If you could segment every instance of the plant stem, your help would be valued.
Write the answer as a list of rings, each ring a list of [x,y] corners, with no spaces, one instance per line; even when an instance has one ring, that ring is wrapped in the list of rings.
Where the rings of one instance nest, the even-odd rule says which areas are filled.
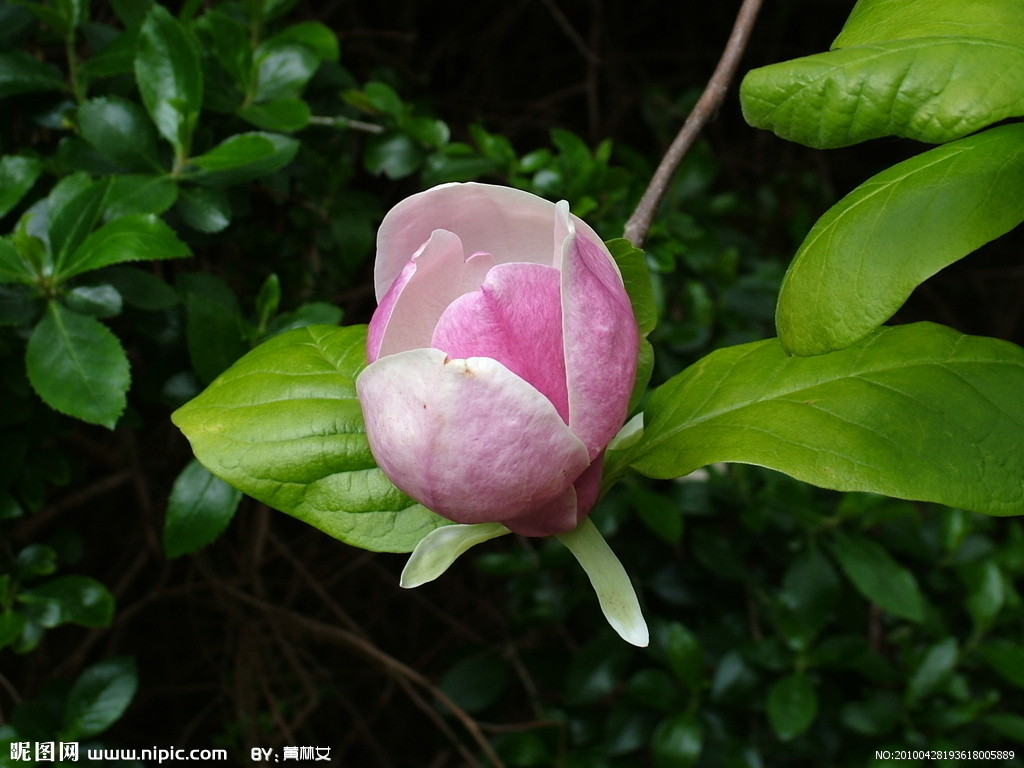
[[[703,127],[715,113],[723,100],[748,40],[762,0],[744,0],[737,15],[733,28],[723,53],[713,74],[699,99],[661,161],[636,208],[625,226],[624,237],[640,248],[650,228],[655,213],[679,164]]]
[[[79,67],[79,63],[75,46],[75,31],[72,27],[68,32],[65,38],[65,50],[68,68],[69,80],[72,94],[76,104],[82,104],[85,100],[85,95],[80,78]]]

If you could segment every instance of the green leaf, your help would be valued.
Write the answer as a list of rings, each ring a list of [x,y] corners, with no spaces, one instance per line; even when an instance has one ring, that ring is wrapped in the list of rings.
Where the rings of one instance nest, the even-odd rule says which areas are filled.
[[[110,187],[107,195],[104,219],[111,220],[138,214],[162,214],[174,204],[178,195],[178,187],[170,177],[163,175],[129,174],[120,174],[110,178]]]
[[[917,285],[939,270],[1020,224],[1024,216],[1024,124],[1002,126],[926,152],[880,173],[852,192],[818,219],[789,267],[779,296],[777,324],[780,339],[788,350],[797,354],[816,354],[847,346],[879,326],[897,310]]]
[[[766,466],[819,486],[839,490],[858,490],[942,503],[988,514],[1020,514],[1024,487],[1024,350],[1007,342],[963,335],[944,327],[925,323],[882,329],[855,346],[826,355],[804,358],[788,357],[775,339],[717,350],[658,388],[647,403],[644,436],[626,451],[628,462],[645,475],[661,478],[679,477],[710,463],[730,461]]]
[[[56,278],[62,281],[84,272],[123,262],[162,260],[190,256],[191,252],[187,245],[179,239],[173,230],[157,216],[152,214],[139,214],[116,219],[105,224],[88,236],[85,240],[70,256],[56,274]]]
[[[1016,44],[978,38],[930,37],[889,41],[852,48],[844,48],[751,70],[741,83],[740,94],[744,118],[754,127],[771,130],[782,138],[817,148],[837,148],[888,135],[892,135],[935,144],[960,138],[1003,119],[1024,114],[1024,39]]]
[[[0,326],[13,326],[20,325],[30,322],[38,313],[42,301],[38,296],[37,292],[24,286],[17,286],[9,287],[0,285]],[[0,283],[5,282],[3,274],[2,247],[0,247]],[[2,495],[0,495],[0,509],[2,505]],[[7,241],[0,240],[0,245]]]
[[[697,764],[703,749],[704,741],[703,725],[696,713],[686,712],[669,716],[662,721],[655,730],[651,742],[651,748],[654,768],[689,768]]]
[[[72,311],[98,318],[107,318],[114,317],[120,314],[123,304],[121,295],[112,285],[106,284],[98,285],[79,285],[67,292],[64,297],[66,305]]]
[[[644,251],[634,246],[629,240],[618,238],[605,242],[618,266],[631,302],[641,336],[647,336],[657,325],[657,308],[655,304],[653,285]]]
[[[67,87],[60,74],[54,67],[37,59],[23,50],[0,50],[0,99],[22,93],[51,90],[65,90]]]
[[[119,719],[133,698],[138,686],[136,666],[134,660],[126,657],[113,657],[88,667],[73,684],[65,701],[61,733],[61,737],[66,740],[76,740],[90,738],[103,732]]]
[[[125,394],[130,384],[129,364],[123,348],[115,335],[96,319],[66,309],[52,300],[44,317],[33,331],[27,345],[26,362],[29,381],[41,398],[53,409],[87,422],[113,428],[127,404]]]
[[[1016,0],[973,0],[969,4],[959,0],[859,0],[833,44],[832,48],[849,47],[895,39],[940,36],[985,38],[1013,43],[1024,42],[1024,7]]]
[[[983,560],[967,565],[961,569],[961,575],[968,589],[965,605],[974,622],[976,633],[984,632],[989,628],[1003,606],[1006,599],[1006,591],[1001,571],[998,564],[992,560]]]
[[[290,132],[300,130],[309,124],[311,113],[309,105],[303,100],[296,98],[286,98],[267,102],[263,102],[240,107],[237,111],[238,116],[255,126],[270,131],[279,131]]]
[[[367,142],[363,157],[364,166],[368,172],[374,175],[383,175],[392,180],[403,178],[415,173],[423,163],[425,152],[419,143],[406,133],[395,130],[389,130],[372,136]]]
[[[179,287],[183,295],[186,313],[186,332],[189,355],[195,372],[205,382],[211,381],[225,370],[247,351],[244,329],[244,322],[237,299],[228,286],[217,278],[203,273],[187,273],[179,278]]]
[[[215,186],[237,184],[270,174],[290,163],[298,150],[299,142],[289,137],[270,133],[251,132],[232,136],[207,153],[191,158],[190,163],[198,168],[199,172],[190,174],[190,178],[203,184]]]
[[[905,696],[906,701],[910,704],[916,703],[932,693],[947,681],[955,669],[959,658],[959,653],[956,638],[952,637],[947,638],[932,645],[922,658],[909,679]]]
[[[305,45],[293,43],[276,37],[262,43],[255,52],[255,64],[257,68],[257,74],[254,98],[255,102],[268,102],[280,99],[299,97],[308,82],[319,67],[320,59],[314,51]]]
[[[830,542],[832,551],[844,572],[856,588],[867,600],[896,615],[915,621],[922,621],[924,617],[925,603],[916,580],[911,572],[897,563],[887,551],[878,544],[862,536],[848,535],[838,531],[833,534]]]
[[[8,239],[0,238],[0,284],[7,283],[20,283],[31,284],[36,281],[36,274],[20,256],[14,245]]]
[[[979,647],[978,651],[988,665],[1007,681],[1020,688],[1024,688],[1024,646],[1009,640],[996,639],[990,641]]]
[[[70,575],[53,579],[19,594],[17,599],[27,606],[30,617],[43,627],[52,628],[62,624],[72,623],[88,627],[103,627],[108,626],[114,615],[114,599],[106,588],[94,579],[79,575]]]
[[[170,142],[180,157],[187,154],[202,105],[203,79],[199,46],[193,34],[160,5],[154,4],[141,28],[135,63],[135,74],[143,102],[160,134]]]
[[[507,661],[500,655],[493,651],[484,655],[470,657],[461,661],[447,671],[440,680],[439,686],[442,691],[469,713],[478,713],[495,703],[505,693],[511,677]]]
[[[166,556],[171,559],[194,552],[215,540],[225,529],[233,517],[241,498],[240,492],[212,474],[197,461],[193,460],[181,472],[173,485],[168,505],[163,536],[163,545]]]
[[[32,188],[43,169],[43,163],[39,159],[17,155],[6,155],[0,158],[0,216],[4,216],[19,203],[26,193]]]
[[[331,29],[322,23],[313,21],[309,21],[292,25],[286,28],[272,38],[272,40],[279,42],[300,44],[312,50],[321,61],[338,61],[340,56],[337,36]]]
[[[76,251],[99,221],[104,208],[109,187],[108,179],[70,188],[72,195],[67,198],[50,193],[50,219],[47,231],[54,265],[53,272],[59,275],[65,272],[65,262],[70,254]]]
[[[181,188],[177,203],[176,210],[187,225],[200,232],[211,234],[222,231],[231,223],[232,212],[229,197],[223,188]]]
[[[811,682],[802,673],[794,673],[777,681],[769,692],[766,704],[766,711],[770,725],[777,736],[784,741],[789,741],[807,730],[816,718],[818,706],[817,695]]]
[[[78,128],[83,138],[105,157],[130,171],[160,171],[160,164],[157,152],[157,134],[147,114],[138,104],[123,98],[111,96],[93,99],[81,105],[77,113]]]
[[[705,674],[704,668],[703,651],[697,638],[688,628],[677,622],[669,625],[665,641],[668,665],[677,678],[692,691],[698,690],[704,680]]]
[[[247,494],[355,546],[378,551],[410,552],[424,535],[446,521],[418,505],[395,488],[375,464],[365,436],[361,410],[353,382],[365,363],[365,326],[337,327],[311,326],[274,337],[242,358],[198,397],[174,413],[172,419],[189,439],[197,458],[215,474]]]
[[[178,293],[162,279],[151,273],[135,267],[127,266],[116,266],[103,270],[100,279],[114,287],[122,297],[126,304],[149,311],[162,311],[175,306],[179,301]]]

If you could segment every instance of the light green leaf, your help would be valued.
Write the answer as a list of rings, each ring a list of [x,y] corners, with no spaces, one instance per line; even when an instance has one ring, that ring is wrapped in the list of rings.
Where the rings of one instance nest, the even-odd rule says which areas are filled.
[[[195,399],[178,410],[172,418],[189,439],[197,458],[213,473],[258,500],[298,518],[343,541],[369,550],[409,552],[425,535],[446,522],[400,493],[376,466],[365,435],[361,410],[353,382],[365,363],[365,326],[344,327],[310,326],[274,337],[242,358]]]
[[[158,130],[175,148],[179,155],[187,154],[202,105],[203,79],[199,46],[193,34],[160,5],[154,4],[141,28],[135,63],[135,74],[142,100]]]
[[[780,341],[794,354],[816,354],[848,346],[883,323],[900,307],[916,286],[936,272],[1018,225],[1024,218],[1024,123],[995,128],[923,153],[878,174],[853,191],[821,217],[803,243],[788,270],[780,292],[776,318]]]
[[[115,335],[98,320],[66,309],[55,301],[51,301],[44,317],[33,331],[27,346],[26,361],[29,380],[34,389],[51,408],[84,421],[113,428],[127,404],[125,394],[130,384],[129,364],[123,348]]]
[[[71,688],[65,701],[60,737],[67,740],[77,740],[95,736],[103,732],[119,719],[133,698],[138,686],[136,666],[134,660],[126,657],[113,657],[90,666],[80,675]]]
[[[57,577],[18,594],[18,600],[27,606],[30,616],[43,627],[51,628],[68,622],[88,627],[105,627],[112,621],[114,610],[114,599],[108,590],[94,579],[79,575]]]
[[[783,138],[817,148],[837,148],[892,134],[934,144],[957,139],[1005,118],[1024,115],[1024,40],[1017,44],[977,38],[932,37],[891,41],[821,53],[752,70],[741,83],[740,94],[744,118],[753,126],[770,130]]]
[[[867,538],[835,532],[831,540],[831,548],[845,574],[865,598],[891,613],[915,621],[922,621],[924,617],[924,599],[912,573],[898,564],[884,548]]]
[[[87,237],[83,243],[67,258],[57,273],[57,280],[64,280],[84,272],[123,262],[160,260],[190,256],[191,252],[187,245],[179,239],[172,229],[157,216],[152,214],[138,214],[109,221]]]
[[[298,150],[299,142],[289,137],[270,133],[251,132],[230,137],[207,153],[191,158],[190,163],[200,170],[189,177],[200,183],[213,186],[237,184],[270,174],[290,163]]]
[[[771,728],[782,741],[789,741],[808,729],[815,719],[818,707],[817,695],[811,682],[802,673],[795,673],[777,681],[769,692],[766,704],[766,711]]]
[[[0,158],[0,216],[4,216],[19,203],[26,193],[32,188],[43,169],[43,163],[39,159],[17,155],[6,155]]]
[[[169,500],[163,535],[163,545],[166,556],[171,559],[194,552],[210,543],[222,533],[233,517],[241,498],[240,492],[212,474],[197,461],[193,460],[181,472],[173,485]]]
[[[672,478],[714,462],[732,461],[765,466],[819,486],[840,490],[871,491],[897,497],[939,502],[989,514],[1019,514],[1024,500],[1024,349],[989,338],[965,336],[945,327],[923,323],[879,330],[855,346],[825,355],[803,358],[787,356],[775,339],[717,350],[658,388],[647,403],[645,434],[625,452],[633,467],[651,477]]]
[[[81,105],[77,113],[78,128],[81,134],[100,154],[128,170],[139,171],[157,171],[161,170],[157,150],[157,135],[153,125],[145,111],[136,103],[123,98],[111,96],[93,99]]]
[[[1024,43],[1024,6],[1017,0],[972,0],[968,3],[958,0],[859,0],[833,44],[833,48],[850,47],[903,38],[942,36],[984,38],[1013,43]]]
[[[67,87],[60,74],[54,67],[37,59],[25,51],[15,49],[0,52],[0,98],[28,92],[52,90],[65,90]]]

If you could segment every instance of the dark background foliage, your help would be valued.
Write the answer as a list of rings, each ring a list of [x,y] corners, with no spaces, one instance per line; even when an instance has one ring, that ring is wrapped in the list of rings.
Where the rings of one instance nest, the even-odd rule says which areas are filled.
[[[1014,587],[1024,569],[1024,534],[1018,522],[876,498],[825,493],[753,468],[735,467],[684,483],[624,482],[594,515],[641,589],[655,638],[648,652],[625,646],[606,628],[583,576],[559,544],[536,540],[499,541],[457,564],[441,581],[408,593],[396,587],[403,557],[361,552],[245,498],[223,536],[196,553],[169,560],[163,542],[168,493],[192,454],[167,417],[224,362],[258,340],[265,300],[256,297],[271,274],[280,279],[282,312],[325,301],[342,309],[345,322],[366,322],[374,306],[369,280],[375,224],[392,203],[453,171],[451,145],[465,142],[474,176],[568,198],[607,237],[616,237],[648,177],[713,69],[733,20],[734,4],[539,0],[474,3],[299,2],[270,28],[315,19],[337,33],[341,63],[324,63],[303,94],[317,116],[339,115],[386,129],[383,134],[315,122],[294,135],[302,144],[288,168],[227,187],[232,223],[217,232],[197,232],[172,211],[166,216],[195,256],[147,266],[182,298],[157,312],[130,306],[108,322],[127,349],[134,375],[127,413],[112,432],[55,414],[31,393],[23,378],[24,328],[3,328],[4,425],[24,438],[7,446],[5,482],[22,513],[2,520],[2,556],[9,571],[34,543],[53,547],[63,571],[90,576],[110,589],[118,607],[109,626],[52,628],[33,648],[0,650],[0,717],[26,739],[54,739],[52,703],[89,666],[116,656],[135,659],[140,687],[122,717],[101,735],[107,745],[228,748],[232,762],[248,763],[251,747],[331,746],[334,764],[360,766],[487,765],[484,741],[510,766],[863,765],[882,747],[1012,749],[1024,739],[1021,705],[1024,613]],[[647,244],[662,302],[657,380],[663,380],[716,346],[771,336],[774,295],[786,263],[818,214],[866,177],[921,148],[890,139],[823,154],[746,127],[733,94],[684,164]],[[1012,234],[919,290],[900,319],[931,318],[964,330],[1022,341],[1019,234]],[[824,49],[838,31],[853,3],[782,0],[764,9],[740,70]],[[70,126],[42,117],[62,101],[48,92],[9,96],[0,119],[4,154],[25,150],[51,159],[37,197],[76,166],[57,151]],[[893,613],[851,575],[860,560],[919,607]],[[21,46],[66,71],[60,39],[34,26]],[[204,111],[201,132],[210,144],[246,127],[232,115]],[[452,134],[432,144],[418,140],[411,118],[445,121]],[[139,100],[129,76],[98,83],[95,92]],[[368,82],[389,84],[400,101],[393,113],[369,96]],[[198,275],[219,277],[234,299],[195,284]],[[117,26],[113,10],[95,1],[91,18]],[[218,3],[181,3],[193,18]],[[611,138],[609,158],[594,150]],[[204,295],[226,315],[192,298]]]

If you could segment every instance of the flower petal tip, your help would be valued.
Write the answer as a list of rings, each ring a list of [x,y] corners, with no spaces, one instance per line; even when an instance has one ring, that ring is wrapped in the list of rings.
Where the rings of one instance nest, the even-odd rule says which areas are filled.
[[[483,523],[485,524],[466,525],[460,524],[443,526],[430,532],[417,544],[405,566],[400,578],[400,587],[408,589],[415,588],[436,579],[450,567],[460,555],[475,545],[511,532],[499,523]]]

